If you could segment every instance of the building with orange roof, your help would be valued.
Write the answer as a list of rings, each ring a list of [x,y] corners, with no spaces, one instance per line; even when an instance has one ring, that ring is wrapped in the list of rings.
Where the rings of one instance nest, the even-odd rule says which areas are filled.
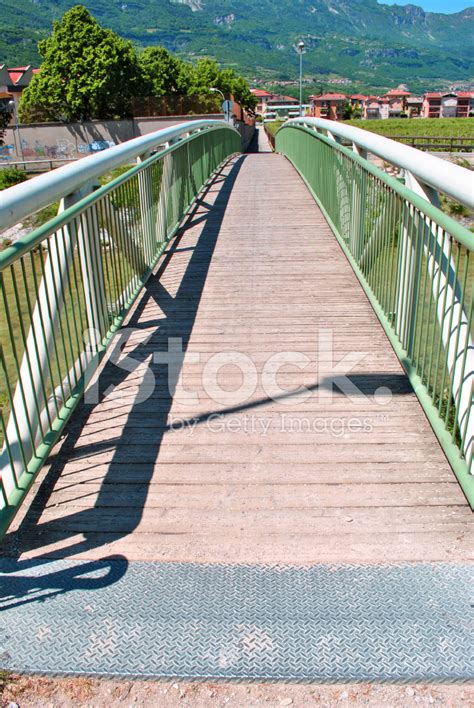
[[[18,106],[22,93],[29,84],[34,75],[40,71],[31,66],[15,67],[7,67],[4,63],[0,67],[0,94],[9,94],[8,100],[14,100],[16,107]]]
[[[262,115],[264,118],[277,113],[287,112],[290,114],[298,115],[299,111],[299,101],[294,97],[277,94],[274,94],[262,89],[251,89],[251,93],[257,98],[258,102],[256,109],[257,114]],[[296,108],[298,110],[295,114]]]
[[[384,114],[383,118],[400,118],[407,114],[407,100],[412,94],[400,85],[399,87],[392,89],[386,93],[383,97],[385,100],[386,110],[382,111]]]
[[[379,120],[384,118],[385,109],[386,103],[379,96],[369,95],[364,105],[363,118],[367,120]],[[388,110],[387,112],[387,118],[388,116]]]
[[[474,109],[473,100],[474,96],[473,92],[450,92],[446,93],[436,92],[428,92],[423,95],[422,116],[426,118],[445,118],[452,117],[465,118],[470,116]]]
[[[344,109],[345,105],[348,101],[348,97],[344,94],[340,93],[324,93],[324,94],[309,96],[311,114],[313,117],[320,118],[325,118],[329,120],[342,120],[344,116]]]

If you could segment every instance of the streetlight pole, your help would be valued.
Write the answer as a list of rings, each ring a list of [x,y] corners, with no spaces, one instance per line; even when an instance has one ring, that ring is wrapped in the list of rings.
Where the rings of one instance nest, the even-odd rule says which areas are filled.
[[[219,93],[222,97],[223,101],[226,100],[225,97],[224,93],[219,89],[214,87],[210,87],[212,88],[209,88],[209,91],[213,93]]]
[[[297,50],[300,56],[300,65],[299,88],[299,110],[300,118],[303,114],[303,93],[302,89],[303,71],[303,56],[305,45],[304,41],[300,40],[297,45]]]
[[[210,87],[209,90],[212,93],[217,93],[221,95],[223,101],[222,105],[222,109],[224,110],[224,106],[226,101],[224,93],[219,89],[214,87]],[[228,120],[228,116],[224,113],[225,117],[225,120]]]
[[[232,103],[226,99],[224,93],[220,89],[213,87],[209,88],[209,92],[220,94],[223,100],[222,107],[224,112],[225,120],[230,123],[232,123],[231,115],[230,112],[231,108],[227,108],[226,106],[232,106]]]

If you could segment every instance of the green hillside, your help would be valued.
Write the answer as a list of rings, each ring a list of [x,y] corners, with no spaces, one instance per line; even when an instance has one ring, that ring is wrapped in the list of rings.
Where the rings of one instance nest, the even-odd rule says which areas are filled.
[[[245,72],[247,76],[279,80],[294,78],[299,63],[293,44],[302,36],[306,43],[305,76],[315,82],[339,76],[375,88],[383,88],[401,82],[408,83],[413,90],[427,86],[447,86],[449,82],[468,81],[474,79],[474,8],[450,15],[427,13],[415,6],[380,6],[376,0],[248,0],[244,3],[233,0],[91,0],[83,2],[102,24],[110,27],[139,46],[161,44],[186,58],[213,56],[223,65],[233,66]],[[12,65],[40,62],[36,47],[37,39],[48,34],[52,21],[75,3],[68,0],[0,0],[3,31],[0,40],[0,60]]]

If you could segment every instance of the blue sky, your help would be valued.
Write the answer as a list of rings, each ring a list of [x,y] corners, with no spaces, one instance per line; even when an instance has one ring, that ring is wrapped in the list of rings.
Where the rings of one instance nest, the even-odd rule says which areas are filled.
[[[467,2],[464,0],[397,0],[397,3],[392,0],[378,0],[382,4],[395,4],[402,5],[411,4],[421,6],[426,11],[450,13],[461,11],[466,8],[474,5],[474,0]]]

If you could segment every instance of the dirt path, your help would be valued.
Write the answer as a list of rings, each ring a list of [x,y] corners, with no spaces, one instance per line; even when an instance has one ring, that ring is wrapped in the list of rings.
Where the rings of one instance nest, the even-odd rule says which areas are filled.
[[[384,706],[410,708],[414,706],[442,706],[470,708],[474,705],[474,685],[410,685],[406,686],[364,684],[354,685],[231,684],[225,683],[147,682],[116,681],[80,678],[53,679],[38,677],[22,677],[11,675],[4,680],[1,705],[22,708],[65,708],[78,706],[111,708],[115,706],[158,706],[162,708],[170,708],[176,706],[192,706],[196,708],[220,706],[237,707],[262,705],[271,706],[318,706],[330,708],[334,706]]]

